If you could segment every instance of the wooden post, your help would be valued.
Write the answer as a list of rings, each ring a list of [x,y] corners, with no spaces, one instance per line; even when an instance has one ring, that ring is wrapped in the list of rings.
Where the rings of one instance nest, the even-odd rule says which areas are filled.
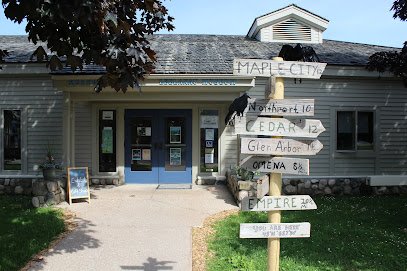
[[[268,250],[267,271],[279,271],[280,246],[280,238],[268,238]],[[270,173],[270,187],[269,196],[281,196],[282,192],[282,173]],[[273,82],[270,95],[267,97],[270,99],[284,99],[284,78],[276,77],[274,82]],[[268,223],[281,223],[281,211],[269,211],[268,216]],[[283,58],[279,57],[274,57],[273,60],[279,61],[283,61]],[[281,137],[271,137],[274,138],[283,138]]]

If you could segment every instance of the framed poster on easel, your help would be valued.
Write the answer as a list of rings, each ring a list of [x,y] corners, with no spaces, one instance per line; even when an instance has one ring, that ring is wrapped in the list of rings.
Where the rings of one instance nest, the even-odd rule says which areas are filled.
[[[86,167],[77,167],[73,168],[68,168],[68,172],[67,189],[68,194],[69,204],[71,204],[73,199],[87,198],[88,199],[88,203],[90,203],[89,179],[88,176],[88,168]]]

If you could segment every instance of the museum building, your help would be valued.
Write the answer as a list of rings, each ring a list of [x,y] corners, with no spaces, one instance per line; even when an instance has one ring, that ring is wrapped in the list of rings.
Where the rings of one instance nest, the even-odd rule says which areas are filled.
[[[315,115],[308,118],[321,120],[326,130],[318,136],[324,147],[317,155],[305,157],[310,160],[309,178],[374,178],[383,182],[391,174],[397,184],[405,180],[407,157],[407,92],[401,80],[387,73],[367,72],[364,66],[374,52],[400,50],[395,48],[322,39],[329,21],[293,4],[284,8],[256,18],[245,36],[217,35],[153,35],[149,39],[157,55],[156,70],[141,83],[142,94],[136,89],[129,89],[124,93],[107,88],[98,93],[94,91],[95,82],[104,71],[99,67],[87,66],[81,71],[72,72],[66,67],[63,71],[51,72],[44,64],[29,59],[37,46],[28,42],[26,36],[0,36],[0,48],[8,50],[9,56],[4,58],[0,72],[0,108],[1,112],[0,139],[0,178],[36,178],[38,160],[44,160],[48,144],[54,149],[56,160],[63,161],[64,167],[88,167],[91,178],[116,178],[121,183],[180,183],[195,184],[204,179],[220,180],[244,158],[240,153],[240,136],[236,135],[233,125],[226,125],[224,120],[232,101],[246,92],[252,98],[264,99],[268,77],[233,75],[233,59],[271,59],[277,56],[284,44],[312,46],[321,61],[327,65],[320,79],[284,79],[286,99],[315,99]]]

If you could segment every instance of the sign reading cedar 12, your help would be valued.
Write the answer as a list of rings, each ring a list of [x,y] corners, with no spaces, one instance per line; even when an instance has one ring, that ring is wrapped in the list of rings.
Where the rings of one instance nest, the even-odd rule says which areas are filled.
[[[267,77],[274,76],[278,77],[295,78],[302,78],[319,79],[321,76],[326,66],[326,63],[307,62],[289,61],[281,61],[258,59],[234,59],[233,70],[233,75],[250,76],[263,76]]]
[[[269,118],[260,117],[256,118],[252,117],[245,117],[241,118],[235,118],[235,130],[236,134],[251,135],[284,136],[296,137],[300,137],[315,138],[321,133],[325,130],[320,120],[310,119],[297,119]]]
[[[318,140],[303,140],[285,139],[269,138],[271,139],[263,138],[241,138],[241,153],[254,155],[255,154],[264,155],[268,154],[269,155],[315,155],[323,148],[323,144]]]
[[[247,116],[314,116],[314,99],[248,99],[248,104],[243,114]]]
[[[78,167],[76,168],[68,168],[68,179],[67,184],[68,190],[69,204],[73,203],[72,202],[72,199],[87,198],[88,198],[88,203],[90,203],[89,179],[88,176],[88,168],[86,167]]]

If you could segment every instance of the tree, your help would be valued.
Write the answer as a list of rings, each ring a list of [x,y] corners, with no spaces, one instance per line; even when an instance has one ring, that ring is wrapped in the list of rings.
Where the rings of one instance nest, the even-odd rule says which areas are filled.
[[[28,39],[35,44],[39,41],[45,42],[52,54],[47,65],[53,71],[64,68],[60,58],[65,57],[65,64],[74,71],[83,68],[83,64],[95,64],[105,67],[106,72],[98,81],[94,91],[99,92],[106,86],[112,86],[115,90],[126,92],[128,87],[136,87],[141,91],[139,80],[154,70],[155,54],[146,37],[161,29],[173,30],[172,17],[168,15],[168,11],[159,0],[2,0],[5,16],[15,22],[21,23],[23,19],[27,20],[26,32],[28,33]],[[49,60],[43,47],[39,46],[33,54],[38,61]],[[7,54],[6,50],[1,50],[0,59]]]
[[[367,71],[377,71],[381,73],[387,71],[391,72],[396,76],[401,77],[405,87],[407,87],[407,40],[401,50],[402,51],[397,51],[379,52],[374,54],[369,57],[369,61],[366,66]],[[393,16],[394,19],[398,18],[403,21],[407,21],[407,0],[398,0],[393,3],[391,10],[395,12]]]

